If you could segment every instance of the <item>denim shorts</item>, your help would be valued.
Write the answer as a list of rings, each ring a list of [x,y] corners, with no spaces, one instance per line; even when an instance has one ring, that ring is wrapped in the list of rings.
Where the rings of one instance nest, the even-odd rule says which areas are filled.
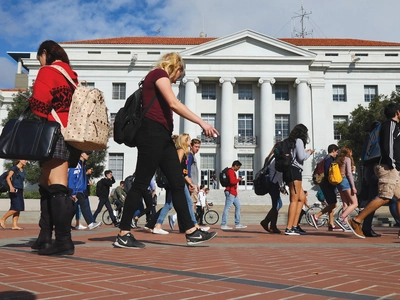
[[[336,186],[339,192],[342,191],[343,191],[351,189],[351,187],[349,182],[346,176],[344,176],[342,180],[342,182],[341,182]]]

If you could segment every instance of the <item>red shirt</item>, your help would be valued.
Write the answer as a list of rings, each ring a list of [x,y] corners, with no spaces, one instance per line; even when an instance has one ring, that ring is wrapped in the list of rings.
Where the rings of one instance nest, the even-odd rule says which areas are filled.
[[[56,111],[64,126],[66,126],[68,121],[68,115],[74,89],[67,79],[56,69],[48,66],[43,66],[39,71],[33,86],[33,93],[29,100],[28,99],[31,111],[40,117],[46,118],[51,121],[55,121],[51,114],[52,107]],[[73,71],[67,63],[61,62],[54,62],[53,65],[58,65],[63,67],[74,81],[77,85],[78,83],[77,74]]]
[[[157,98],[147,112],[145,116],[147,118],[153,120],[162,124],[172,133],[173,129],[173,116],[172,111],[170,107],[162,95],[157,89],[155,84],[158,79],[165,77],[169,79],[167,72],[161,69],[155,69],[150,71],[144,80],[142,93],[143,101],[143,110],[149,104],[156,94]]]
[[[229,184],[225,189],[225,191],[227,191],[234,196],[237,196],[238,194],[237,190],[238,188],[238,182],[240,182],[240,180],[241,179],[237,178],[235,171],[231,168],[229,168],[227,172],[227,176],[229,180]]]

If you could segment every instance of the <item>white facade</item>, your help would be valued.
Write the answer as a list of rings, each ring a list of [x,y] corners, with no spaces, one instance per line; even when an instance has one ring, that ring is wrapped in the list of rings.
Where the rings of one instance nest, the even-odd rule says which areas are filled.
[[[375,93],[389,95],[399,84],[400,44],[341,39],[275,39],[250,30],[245,30],[219,39],[196,39],[197,43],[190,45],[175,43],[130,44],[123,40],[117,45],[107,40],[65,43],[61,44],[68,54],[73,68],[78,74],[80,80],[85,80],[104,92],[110,113],[115,114],[130,94],[135,91],[140,81],[163,53],[174,51],[179,52],[185,60],[186,66],[185,77],[173,87],[179,99],[195,112],[215,124],[221,135],[218,139],[204,139],[198,158],[202,170],[203,180],[207,182],[209,170],[217,173],[238,158],[243,164],[241,171],[246,178],[242,188],[251,189],[253,172],[257,172],[276,140],[284,137],[298,123],[304,123],[309,129],[310,143],[307,148],[316,149],[316,153],[324,152],[329,144],[338,142],[334,132],[334,122],[347,119],[350,112],[358,105],[368,105],[365,99]],[[113,169],[114,175],[119,173],[120,180],[133,173],[136,165],[136,150],[117,144],[110,137],[108,150],[109,156],[106,168]],[[201,127],[175,116],[175,133],[187,132],[193,137],[201,136]],[[30,58],[22,58],[22,63],[29,71],[29,86],[33,83],[39,68],[36,53],[32,52]],[[309,190],[314,157],[305,162],[303,180],[304,188]],[[113,84],[117,92],[126,89],[123,99],[113,99]],[[4,117],[4,105],[0,110],[0,118]]]

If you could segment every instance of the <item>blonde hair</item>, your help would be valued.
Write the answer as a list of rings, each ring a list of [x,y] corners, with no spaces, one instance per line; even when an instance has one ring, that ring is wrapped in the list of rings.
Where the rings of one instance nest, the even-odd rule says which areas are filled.
[[[177,150],[182,149],[183,149],[186,156],[187,158],[189,154],[189,151],[190,141],[189,134],[185,133],[181,133],[175,141],[175,145]]]
[[[174,78],[176,74],[180,69],[183,74],[184,68],[184,62],[182,58],[179,54],[175,52],[171,52],[171,53],[164,54],[157,63],[155,67],[155,68],[159,68],[162,69],[168,73],[170,79]]]

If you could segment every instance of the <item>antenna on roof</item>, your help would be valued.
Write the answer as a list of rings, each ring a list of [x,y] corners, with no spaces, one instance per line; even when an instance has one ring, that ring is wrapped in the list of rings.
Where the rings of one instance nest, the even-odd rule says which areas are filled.
[[[205,32],[204,19],[204,15],[202,12],[202,31],[200,33],[200,37],[205,38],[203,37],[207,37],[207,34]]]
[[[157,34],[160,35],[161,29],[163,27],[161,27],[157,29]]]
[[[313,30],[306,32],[306,29],[304,23],[304,18],[305,18],[309,19],[309,15],[313,14],[311,10],[308,14],[308,12],[304,11],[303,4],[301,6],[301,13],[294,13],[298,16],[292,17],[292,21],[297,18],[300,18],[301,30],[300,32],[298,31],[294,28],[293,30],[292,37],[299,37],[304,38],[308,35],[311,35],[313,31]]]

